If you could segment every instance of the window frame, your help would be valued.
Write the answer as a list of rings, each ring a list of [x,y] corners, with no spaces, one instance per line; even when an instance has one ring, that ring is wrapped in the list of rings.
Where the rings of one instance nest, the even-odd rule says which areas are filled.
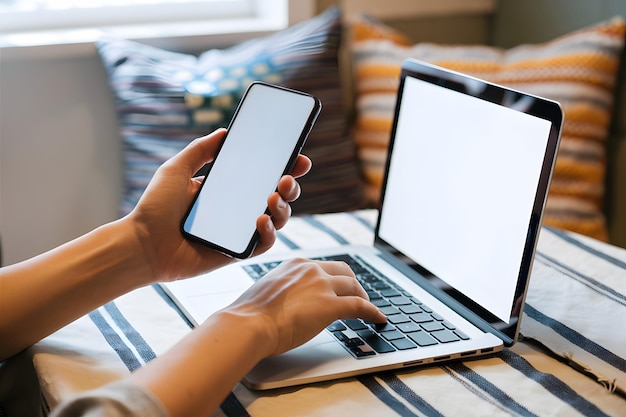
[[[247,39],[281,30],[293,24],[313,16],[316,12],[316,0],[242,0],[247,6],[247,10],[229,14],[225,9],[210,17],[197,14],[190,19],[177,18],[168,20],[154,18],[147,22],[138,22],[131,19],[123,24],[109,24],[105,25],[85,24],[78,26],[58,28],[51,27],[47,28],[0,31],[0,51],[6,56],[12,56],[15,49],[42,49],[37,47],[62,46],[64,50],[72,49],[74,54],[77,46],[89,44],[104,36],[112,36],[142,41],[153,45],[183,52],[191,51],[209,44],[216,47],[225,46]],[[56,53],[64,53],[58,48],[54,48]]]

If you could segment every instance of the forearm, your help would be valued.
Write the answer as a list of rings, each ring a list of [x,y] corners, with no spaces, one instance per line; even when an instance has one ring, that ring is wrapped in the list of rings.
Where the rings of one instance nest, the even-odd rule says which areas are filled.
[[[0,361],[20,351],[63,326],[99,306],[122,294],[147,283],[149,279],[146,264],[136,239],[122,220],[108,224],[66,244],[29,260],[3,268],[0,273]]]
[[[272,338],[263,335],[258,326],[258,321],[250,317],[237,316],[229,313],[220,312],[211,317],[204,323],[166,353],[132,375],[133,382],[150,391],[157,397],[173,417],[211,415],[236,385],[259,360],[268,355],[271,348],[267,344]]]

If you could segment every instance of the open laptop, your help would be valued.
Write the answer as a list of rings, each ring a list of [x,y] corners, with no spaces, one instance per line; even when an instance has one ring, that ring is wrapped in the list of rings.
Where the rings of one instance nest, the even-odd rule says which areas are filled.
[[[563,115],[560,104],[410,59],[403,62],[373,248],[345,246],[337,248],[287,253],[289,257],[343,260],[353,264],[353,268],[373,302],[386,313],[389,321],[385,327],[357,320],[337,321],[309,342],[289,352],[263,360],[245,377],[244,383],[252,389],[268,389],[322,381],[378,371],[491,354],[516,342],[547,193],[559,141]],[[162,285],[192,323],[199,324],[215,311],[226,306],[280,260],[265,254],[192,279]]]

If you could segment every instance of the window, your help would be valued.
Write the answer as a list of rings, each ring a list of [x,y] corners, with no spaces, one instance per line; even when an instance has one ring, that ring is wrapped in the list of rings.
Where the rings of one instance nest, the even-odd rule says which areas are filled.
[[[204,48],[208,44],[218,47],[276,31],[313,16],[316,10],[316,0],[0,0],[0,49],[4,57],[11,56],[18,48],[44,46],[64,46],[65,53],[56,48],[54,54],[89,52],[88,45],[103,35],[111,35],[129,39],[144,40],[156,46],[182,51],[192,51],[196,48]]]
[[[0,0],[0,33],[18,33],[57,30],[134,26],[145,24],[153,25],[158,24],[205,21],[210,20],[229,21],[259,19],[270,19],[277,24],[287,24],[287,0]]]

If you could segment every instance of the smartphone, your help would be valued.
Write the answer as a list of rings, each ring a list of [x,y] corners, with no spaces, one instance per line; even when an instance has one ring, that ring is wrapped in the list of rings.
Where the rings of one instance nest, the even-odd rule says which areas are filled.
[[[321,109],[321,101],[310,94],[262,82],[254,82],[247,89],[227,129],[226,135],[211,164],[202,184],[181,224],[182,232],[186,238],[200,242],[232,257],[245,258],[251,255],[258,240],[256,221],[259,216],[268,211],[267,200],[271,193],[275,191],[280,178],[291,171],[298,155],[310,132]]]

